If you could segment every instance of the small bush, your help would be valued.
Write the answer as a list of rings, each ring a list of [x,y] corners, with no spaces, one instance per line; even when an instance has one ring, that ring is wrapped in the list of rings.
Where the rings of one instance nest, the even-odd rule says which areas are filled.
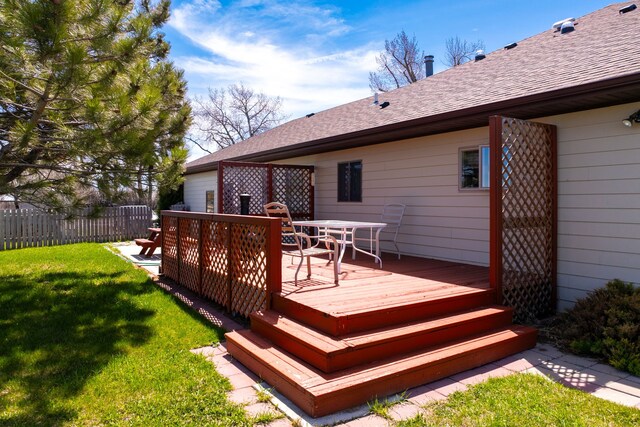
[[[575,353],[579,354],[595,356],[604,360],[611,365],[619,369],[627,371],[635,375],[640,375],[640,288],[616,279],[611,281],[603,288],[598,289],[584,299],[580,299],[572,309],[562,314],[554,330],[561,346]]]

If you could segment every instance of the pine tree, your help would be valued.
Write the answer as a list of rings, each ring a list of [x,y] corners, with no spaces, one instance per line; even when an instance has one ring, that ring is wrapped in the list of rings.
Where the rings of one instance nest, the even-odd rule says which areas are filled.
[[[62,207],[81,202],[88,188],[98,192],[104,200],[113,201],[129,187],[144,192],[154,185],[174,187],[178,185],[186,154],[183,138],[190,121],[190,107],[185,99],[186,85],[182,75],[167,59],[169,46],[159,29],[169,18],[170,0],[0,0],[0,195],[10,195],[19,200],[54,207]]]

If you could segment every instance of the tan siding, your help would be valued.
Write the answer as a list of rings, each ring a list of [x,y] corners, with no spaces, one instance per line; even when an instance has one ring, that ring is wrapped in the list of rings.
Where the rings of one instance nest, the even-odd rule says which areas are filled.
[[[190,206],[191,211],[202,212],[206,212],[206,191],[215,191],[215,210],[217,211],[217,171],[210,171],[197,174],[185,175],[184,192],[185,203]]]
[[[559,211],[558,238],[558,287],[559,309],[567,308],[578,298],[584,297],[589,291],[602,286],[613,277],[640,284],[640,125],[629,128],[622,125],[621,120],[640,108],[640,103],[624,105],[547,118],[541,121],[558,125],[558,179],[559,183],[558,196]]]
[[[323,218],[377,220],[384,203],[405,203],[407,209],[399,237],[401,251],[407,254],[488,265],[489,195],[487,191],[458,191],[458,149],[488,143],[488,128],[481,128],[293,159],[282,163],[316,165],[316,217]],[[620,121],[640,108],[640,103],[625,105],[538,119],[536,120],[558,125],[558,218],[558,287],[559,308],[565,308],[614,277],[640,284],[640,124],[628,129]],[[337,203],[337,163],[349,160],[363,160],[363,203]]]
[[[316,168],[316,218],[359,219],[377,221],[385,203],[403,203],[408,206],[398,238],[401,251],[406,254],[465,262],[475,264],[488,265],[489,193],[483,190],[463,192],[458,191],[458,150],[462,147],[470,147],[488,143],[488,128],[483,128],[372,146],[294,159],[286,162],[296,164],[314,164]],[[337,163],[350,160],[363,160],[363,203],[337,203]]]

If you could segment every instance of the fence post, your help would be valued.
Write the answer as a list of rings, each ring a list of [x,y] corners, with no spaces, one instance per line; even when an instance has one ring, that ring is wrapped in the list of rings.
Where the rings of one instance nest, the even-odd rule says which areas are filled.
[[[6,210],[0,210],[0,251],[5,250],[5,214]]]
[[[226,308],[229,313],[232,309],[232,299],[233,295],[232,291],[233,273],[233,264],[232,259],[234,255],[232,249],[232,229],[233,223],[227,221],[227,238],[226,240],[227,246],[227,303]]]

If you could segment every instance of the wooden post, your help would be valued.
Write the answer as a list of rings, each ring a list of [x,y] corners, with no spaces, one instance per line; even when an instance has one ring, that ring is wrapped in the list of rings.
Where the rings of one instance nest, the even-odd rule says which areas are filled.
[[[490,135],[490,246],[490,266],[489,273],[490,287],[495,290],[495,296],[497,304],[501,304],[503,299],[502,292],[502,153],[503,149],[502,144],[502,116],[491,116],[489,125]]]
[[[203,237],[203,224],[204,220],[201,218],[197,220],[199,229],[198,232],[198,281],[197,285],[198,289],[198,294],[202,296],[203,292],[202,293],[203,271],[203,244],[204,246]]]
[[[558,174],[557,165],[558,161],[557,156],[557,126],[550,126],[550,134],[552,178],[551,188],[552,196],[552,257],[552,291],[550,312],[555,312],[557,308],[557,259],[558,255],[557,248],[558,222]]]
[[[281,229],[282,225],[282,221],[278,218],[270,218],[270,223],[268,227],[267,238],[267,272],[266,295],[266,309],[271,309],[271,298],[273,293],[281,292],[282,288],[282,258],[281,237],[282,233]]]
[[[227,237],[226,241],[227,249],[227,300],[226,309],[231,313],[232,305],[232,300],[233,294],[232,290],[233,276],[233,262],[234,254],[232,250],[232,231],[233,223],[227,221]]]
[[[217,176],[218,182],[218,200],[217,213],[224,214],[224,199],[223,195],[224,185],[224,161],[219,161],[218,164]]]

